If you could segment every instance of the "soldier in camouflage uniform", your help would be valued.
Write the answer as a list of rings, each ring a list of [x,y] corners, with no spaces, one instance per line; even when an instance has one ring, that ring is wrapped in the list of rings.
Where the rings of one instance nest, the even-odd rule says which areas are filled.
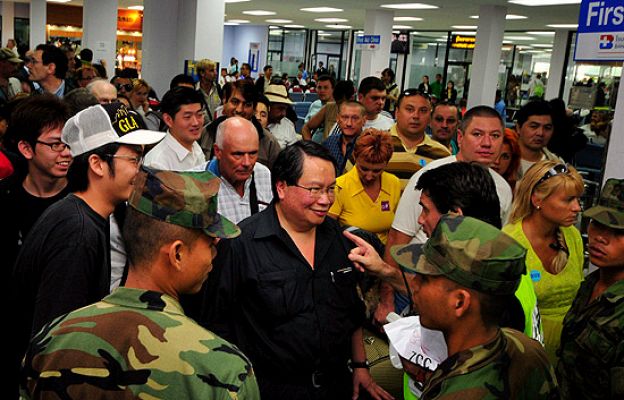
[[[25,358],[22,372],[21,393],[27,399],[54,398],[69,399],[121,398],[181,399],[259,399],[259,393],[253,369],[248,359],[233,345],[200,326],[185,315],[179,303],[180,294],[198,292],[212,267],[212,259],[216,253],[215,246],[219,239],[235,237],[240,233],[238,227],[217,213],[217,194],[220,180],[209,172],[177,172],[152,170],[144,168],[136,178],[123,231],[130,263],[126,287],[120,287],[101,301],[58,318],[43,328],[32,340]]]
[[[515,330],[499,327],[498,321],[509,296],[513,295],[525,270],[525,249],[513,239],[491,225],[470,217],[444,215],[425,244],[411,244],[393,247],[390,253],[403,270],[411,275],[407,281],[422,325],[428,328],[443,331],[449,356],[425,383],[421,399],[557,399],[559,394],[554,372],[541,345],[536,341]],[[355,240],[358,246],[350,256],[352,260],[376,271],[393,268],[381,261],[364,242]]]
[[[591,219],[588,230],[588,244],[590,260],[599,269],[589,275],[582,284],[573,303],[564,320],[560,347],[558,351],[559,360],[557,371],[563,399],[624,399],[624,393],[624,179],[609,179],[605,184],[597,205],[585,211],[583,215]]]

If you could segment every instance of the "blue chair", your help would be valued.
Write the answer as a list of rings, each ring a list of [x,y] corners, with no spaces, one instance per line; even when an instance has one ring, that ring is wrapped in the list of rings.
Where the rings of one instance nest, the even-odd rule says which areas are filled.
[[[304,125],[304,117],[298,117],[297,121],[295,125],[295,129],[296,133],[300,134],[302,129]]]
[[[313,102],[319,99],[318,93],[306,93],[304,97],[305,101],[308,102]]]
[[[292,92],[294,93],[289,93],[289,95],[292,101],[295,102],[303,102],[304,100],[304,93],[298,92],[300,93]]]
[[[294,109],[298,117],[305,118],[309,110],[311,103],[309,102],[298,102],[294,103]]]

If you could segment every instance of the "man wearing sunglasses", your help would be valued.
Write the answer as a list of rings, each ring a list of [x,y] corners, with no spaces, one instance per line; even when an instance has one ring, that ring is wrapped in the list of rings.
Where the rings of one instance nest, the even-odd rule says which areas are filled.
[[[63,129],[58,146],[70,151],[73,161],[68,171],[68,182],[72,193],[48,208],[33,227],[26,238],[16,261],[11,281],[12,297],[16,306],[12,309],[14,326],[11,330],[13,351],[12,368],[17,368],[29,339],[40,330],[43,325],[61,315],[99,300],[110,292],[111,279],[109,218],[116,206],[129,198],[142,158],[143,146],[156,143],[164,138],[164,133],[141,129],[136,116],[119,103],[91,106],[68,120]]]
[[[130,78],[122,75],[116,75],[111,79],[110,83],[114,85],[117,90],[118,94],[129,98],[131,92],[133,88],[132,83]]]

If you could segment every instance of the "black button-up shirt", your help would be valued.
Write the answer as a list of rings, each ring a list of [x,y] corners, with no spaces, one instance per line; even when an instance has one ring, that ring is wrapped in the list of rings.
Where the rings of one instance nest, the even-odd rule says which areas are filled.
[[[351,337],[355,329],[363,325],[364,309],[356,290],[357,272],[347,257],[352,246],[344,236],[337,222],[329,218],[316,228],[315,260],[313,270],[285,230],[280,226],[274,204],[265,210],[247,219],[240,224],[242,235],[235,239],[222,241],[209,280],[205,308],[208,328],[236,344],[251,360],[258,375],[287,381],[289,377],[308,376],[314,371],[330,371],[345,367],[351,352]]]

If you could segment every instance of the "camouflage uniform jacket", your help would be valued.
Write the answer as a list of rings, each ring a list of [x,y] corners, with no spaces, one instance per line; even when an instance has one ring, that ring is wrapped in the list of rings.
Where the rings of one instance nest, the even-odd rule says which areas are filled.
[[[528,400],[551,399],[559,399],[559,393],[553,368],[549,363],[545,352],[539,343],[514,330],[503,328],[491,342],[455,354],[442,362],[426,384],[420,400],[481,399],[524,399]]]
[[[25,358],[22,373],[21,395],[28,399],[54,398],[71,399],[132,399],[136,398],[165,399],[259,399],[257,383],[249,360],[233,345],[200,326],[185,315],[179,303],[171,297],[157,292],[126,288],[119,288],[101,301],[58,318],[43,328],[32,340]]]
[[[580,288],[570,310],[565,317],[561,339],[561,346],[558,352],[560,360],[557,366],[557,374],[561,384],[562,399],[582,398],[587,399],[624,399],[624,280],[615,283],[594,300],[590,301],[593,290],[599,278],[599,270],[588,276]]]

